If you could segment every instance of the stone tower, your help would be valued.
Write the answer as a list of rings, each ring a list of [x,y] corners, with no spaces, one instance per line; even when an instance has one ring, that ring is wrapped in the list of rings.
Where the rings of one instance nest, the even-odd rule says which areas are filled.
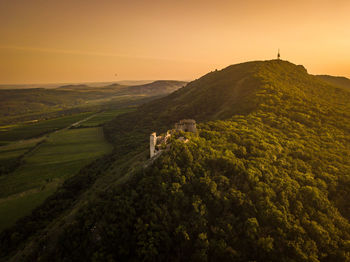
[[[177,124],[176,122],[175,127],[176,130],[180,130],[186,132],[191,132],[196,133],[196,121],[192,119],[182,119],[184,120],[180,120]]]
[[[151,134],[150,137],[150,158],[152,158],[155,154],[155,148],[157,141],[157,137],[155,132]]]

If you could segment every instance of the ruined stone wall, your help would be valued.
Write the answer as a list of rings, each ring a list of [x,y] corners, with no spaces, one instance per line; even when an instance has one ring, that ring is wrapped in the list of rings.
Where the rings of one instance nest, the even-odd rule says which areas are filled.
[[[155,154],[155,150],[157,142],[157,137],[155,132],[151,134],[150,137],[150,157],[152,158]]]

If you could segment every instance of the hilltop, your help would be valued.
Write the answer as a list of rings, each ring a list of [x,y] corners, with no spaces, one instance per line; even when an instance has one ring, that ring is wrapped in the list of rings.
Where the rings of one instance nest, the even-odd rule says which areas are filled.
[[[340,125],[346,128],[350,125],[349,107],[348,103],[349,93],[341,87],[330,84],[313,75],[308,74],[306,69],[300,65],[295,65],[287,61],[277,60],[255,61],[230,66],[219,71],[213,71],[194,81],[165,97],[140,106],[137,111],[129,115],[122,116],[105,127],[106,133],[111,141],[119,146],[122,133],[125,147],[125,136],[131,135],[141,139],[135,143],[142,141],[153,130],[163,131],[181,119],[188,118],[203,121],[227,119],[235,115],[247,115],[251,113],[264,112],[272,113],[277,117],[286,117],[303,124],[317,125],[324,124]],[[135,123],[123,125],[121,129],[118,121],[126,123]],[[132,119],[139,119],[136,124]],[[130,145],[132,149],[135,145]]]
[[[350,104],[350,90],[309,74],[304,67],[280,60],[249,62],[230,66],[222,70],[211,72],[168,95],[140,106],[136,111],[119,116],[105,126],[105,134],[114,147],[113,154],[97,161],[85,169],[77,176],[67,181],[59,191],[29,217],[18,222],[16,226],[0,234],[1,252],[8,261],[60,261],[64,260],[87,261],[189,261],[349,261],[350,211],[348,204],[350,193]],[[192,118],[198,121],[198,134],[182,133],[190,142],[173,141],[171,149],[159,157],[152,165],[144,170],[143,165],[148,156],[149,134],[153,131],[162,132],[172,127],[174,123],[183,118]]]

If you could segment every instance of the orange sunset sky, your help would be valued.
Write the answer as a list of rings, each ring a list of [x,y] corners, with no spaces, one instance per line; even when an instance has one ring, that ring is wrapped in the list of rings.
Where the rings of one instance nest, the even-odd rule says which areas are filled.
[[[247,0],[242,1],[210,0],[131,0],[127,1],[85,0],[0,0],[0,84],[81,82],[156,79],[169,79],[192,80],[210,71],[245,61],[274,59],[280,47],[282,59],[298,64],[303,64],[311,74],[329,74],[350,77],[350,0]]]

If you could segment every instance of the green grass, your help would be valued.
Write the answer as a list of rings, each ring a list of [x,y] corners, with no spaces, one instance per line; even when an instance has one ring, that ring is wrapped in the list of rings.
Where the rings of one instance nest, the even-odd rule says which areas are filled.
[[[14,224],[16,220],[20,218],[30,214],[33,209],[43,203],[45,199],[49,196],[55,191],[56,187],[54,186],[50,186],[38,192],[34,192],[30,194],[21,195],[8,199],[4,200],[0,202],[0,214],[1,212],[0,221],[0,232],[6,228]]]
[[[24,159],[26,163],[20,167],[12,174],[0,177],[0,197],[4,197],[38,187],[45,185],[47,180],[54,179],[60,179],[65,178],[79,171],[81,167],[87,164],[92,160],[105,153],[109,152],[110,146],[104,140],[103,133],[101,128],[89,128],[85,129],[74,129],[66,130],[52,134],[46,142]]]
[[[3,146],[0,146],[0,161],[4,161],[8,159],[16,158],[22,155],[26,152],[31,148],[32,148],[38,143],[44,139],[40,138],[36,138],[38,139],[22,140],[24,141],[13,142]]]
[[[29,152],[34,149],[36,145],[37,145],[45,139],[45,136],[40,138],[25,140],[23,140],[15,142],[9,143],[6,145],[0,146],[0,176],[4,176],[4,175],[14,171],[20,164],[22,159],[27,152]]]
[[[77,173],[81,168],[100,156],[104,154],[109,153],[112,148],[104,139],[102,128],[97,127],[95,128],[73,129],[59,131],[49,136],[45,142],[24,158],[25,163],[12,173],[0,177],[0,214],[6,214],[6,216],[0,219],[0,230],[9,225],[9,222],[13,221],[27,214],[34,208],[44,201],[55,189],[55,188],[67,178]],[[46,188],[51,188],[48,192]]]
[[[93,114],[91,111],[86,113],[82,113],[74,115],[62,117],[54,119],[42,121],[36,123],[30,124],[20,124],[8,126],[2,128],[0,127],[0,143],[6,143],[6,141],[13,141],[35,137],[36,137],[49,132],[66,127]]]
[[[89,127],[98,126],[110,121],[115,117],[122,114],[130,112],[135,111],[135,108],[122,108],[124,109],[119,109],[108,111],[102,112],[96,115],[90,119],[82,123],[81,126],[85,127]]]

